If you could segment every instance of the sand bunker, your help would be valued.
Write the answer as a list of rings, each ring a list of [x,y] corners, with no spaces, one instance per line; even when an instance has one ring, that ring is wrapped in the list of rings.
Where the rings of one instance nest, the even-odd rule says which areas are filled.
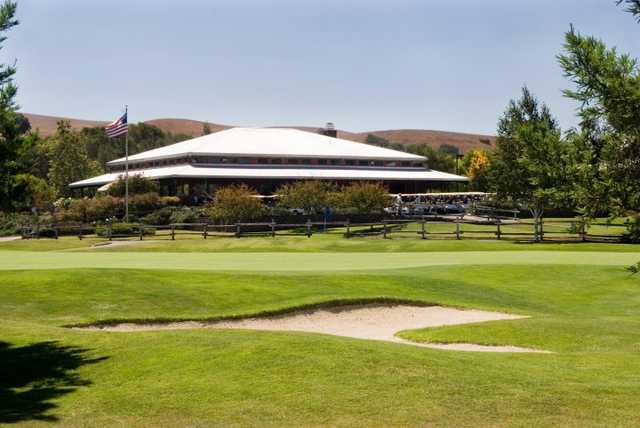
[[[115,247],[124,246],[137,245],[141,244],[159,242],[155,240],[116,240],[114,241],[110,241],[98,243],[91,246],[90,249],[112,248]]]
[[[386,341],[439,349],[463,351],[496,352],[546,352],[532,349],[509,346],[492,346],[469,344],[416,343],[394,336],[398,331],[499,320],[512,320],[526,317],[503,313],[474,310],[462,310],[436,306],[424,307],[404,305],[359,305],[357,306],[344,306],[331,309],[320,309],[266,318],[253,318],[208,322],[191,321],[181,322],[149,324],[124,323],[112,326],[96,327],[82,327],[95,330],[128,332],[137,331],[171,330],[204,328],[227,329],[243,329],[277,331],[297,331],[319,333],[363,339]]]

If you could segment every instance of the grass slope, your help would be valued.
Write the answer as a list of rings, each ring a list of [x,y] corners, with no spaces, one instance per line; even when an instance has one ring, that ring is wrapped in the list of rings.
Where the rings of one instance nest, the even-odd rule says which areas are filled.
[[[143,269],[53,269],[0,271],[0,368],[0,423],[16,422],[20,425],[103,426],[285,426],[427,426],[629,426],[640,418],[640,320],[640,285],[621,266],[607,265],[630,253],[532,252],[413,254],[426,259],[442,256],[459,264],[398,268],[394,253],[362,254],[377,271],[334,271],[338,258],[324,253],[324,263],[312,254],[278,255],[291,267],[314,259],[307,272],[230,272],[157,269],[143,253],[101,253],[91,257],[119,256],[135,260]],[[529,319],[404,332],[411,339],[521,345],[555,351],[550,355],[463,353],[313,334],[214,330],[114,333],[67,330],[62,325],[112,319],[200,318],[257,313],[340,299],[356,299],[388,297],[531,315]],[[73,266],[72,260],[87,253],[0,251],[1,264],[22,256],[24,263],[43,258]],[[214,260],[231,256],[245,264],[256,263],[257,254],[204,254]],[[166,255],[162,264],[183,263],[200,253]],[[518,264],[499,264],[512,256]],[[493,264],[477,264],[478,257]],[[279,254],[261,254],[273,259]],[[341,254],[347,260],[357,255]]]

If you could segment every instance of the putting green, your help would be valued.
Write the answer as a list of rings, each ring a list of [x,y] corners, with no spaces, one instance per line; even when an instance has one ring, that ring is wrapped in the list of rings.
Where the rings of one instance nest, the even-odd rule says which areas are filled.
[[[391,253],[169,253],[119,252],[107,253],[89,252],[83,253],[11,251],[0,251],[0,270],[100,268],[119,269],[173,269],[222,271],[332,271],[393,269],[412,268],[426,266],[449,265],[557,264],[574,265],[613,265],[626,266],[637,262],[640,257],[639,253],[525,251],[465,252]]]

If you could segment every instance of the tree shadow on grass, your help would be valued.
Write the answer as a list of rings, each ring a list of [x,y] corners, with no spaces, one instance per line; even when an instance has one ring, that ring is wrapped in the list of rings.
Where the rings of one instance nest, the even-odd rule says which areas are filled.
[[[109,357],[91,358],[86,357],[87,349],[70,346],[64,346],[52,341],[46,341],[18,347],[5,342],[0,342],[0,423],[11,423],[29,420],[56,421],[57,417],[48,413],[58,406],[50,401],[60,396],[73,392],[77,387],[91,385],[90,381],[80,378],[76,371],[80,367],[87,364],[94,364]]]

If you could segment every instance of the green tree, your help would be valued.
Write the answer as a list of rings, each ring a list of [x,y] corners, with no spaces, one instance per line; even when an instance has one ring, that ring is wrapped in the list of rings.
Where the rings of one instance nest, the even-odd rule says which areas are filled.
[[[128,181],[129,195],[145,194],[150,193],[159,193],[159,186],[157,182],[144,177],[138,174],[130,173]],[[116,196],[121,197],[125,196],[125,180],[124,175],[121,175],[109,188],[107,193],[112,196]]]
[[[64,121],[60,121],[55,135],[51,138],[49,148],[50,167],[49,174],[49,181],[55,188],[59,196],[71,196],[71,190],[68,186],[70,183],[84,179],[101,173],[101,169],[96,161],[89,159],[84,145],[81,139],[79,132],[72,130],[69,123]]]
[[[129,125],[129,142],[130,154],[136,154],[145,151],[161,147],[171,143],[167,138],[167,135],[159,128],[157,126],[148,124],[141,122],[141,123]],[[120,143],[124,147],[125,146]]]
[[[125,151],[124,144],[120,138],[108,139],[104,127],[85,127],[80,132],[81,140],[85,147],[87,154],[90,159],[96,161],[104,169],[107,162],[125,156]]]
[[[639,23],[640,21],[640,0],[617,0],[617,4],[619,5],[623,4],[626,6],[626,10],[635,16]]]
[[[336,192],[335,186],[329,183],[317,180],[311,180],[307,181],[299,181],[281,186],[276,192],[278,196],[278,206],[285,208],[296,208],[303,209],[305,213],[312,214],[321,212],[326,207],[335,207],[335,199],[332,195]]]
[[[391,197],[387,188],[382,183],[376,182],[355,182],[341,189],[341,206],[347,210],[352,210],[359,214],[382,214],[384,209],[391,204]]]
[[[50,161],[48,151],[48,143],[47,139],[43,138],[36,132],[31,131],[23,136],[23,141],[18,151],[18,156],[19,170],[33,175],[40,178],[45,179],[48,177],[49,165]]]
[[[0,63],[0,209],[8,209],[12,208],[12,202],[16,195],[14,194],[16,175],[21,173],[18,159],[21,146],[23,142],[22,136],[25,132],[22,116],[18,114],[15,99],[17,88],[13,81],[16,70],[14,66]],[[0,48],[7,37],[6,33],[18,24],[15,14],[17,6],[15,2],[6,0],[0,6]]]
[[[602,40],[579,34],[572,26],[565,36],[564,51],[558,58],[565,75],[573,84],[574,88],[565,91],[566,96],[578,102],[581,122],[579,130],[574,130],[568,135],[575,147],[574,154],[577,174],[575,194],[578,205],[583,213],[589,217],[605,214],[613,216],[636,214],[640,211],[640,71],[637,60],[626,54],[619,54],[615,48],[608,48]],[[640,18],[640,3],[636,1],[619,1],[618,4],[625,4],[630,12]]]
[[[220,188],[215,193],[214,200],[205,210],[208,215],[215,220],[230,224],[255,220],[266,214],[266,209],[258,197],[257,192],[243,184],[241,185],[232,185]]]
[[[373,134],[367,134],[365,141],[366,144],[372,145],[385,148],[389,148],[395,150],[402,151],[406,151],[406,147],[402,144],[393,142],[383,137]]]
[[[13,209],[17,211],[25,211],[35,207],[38,211],[43,211],[52,209],[55,198],[55,190],[43,179],[30,174],[19,174],[15,176],[14,185],[14,194],[20,195],[13,199]]]
[[[456,173],[456,157],[447,152],[447,149],[442,150],[438,149],[438,151],[428,144],[422,143],[420,144],[414,144],[407,146],[407,151],[411,153],[426,157],[429,168],[434,170],[452,173]]]
[[[82,141],[85,146],[89,158],[96,161],[104,168],[107,162],[125,156],[125,146],[124,137],[114,138],[108,138],[103,127],[90,127],[84,128],[80,131]],[[129,124],[129,154],[132,155],[145,151],[175,143],[180,138],[185,139],[181,135],[175,136],[164,132],[156,126],[144,123]]]
[[[206,121],[203,125],[202,131],[202,135],[208,135],[212,133],[211,127],[209,123],[207,122]]]
[[[530,211],[537,224],[546,208],[570,206],[570,200],[571,166],[568,145],[561,139],[561,130],[546,105],[540,103],[525,86],[520,99],[511,101],[498,124],[498,135],[495,148],[491,160],[492,165],[490,175],[491,186],[500,201],[512,204]],[[540,236],[536,228],[536,240]]]
[[[449,144],[443,144],[439,146],[438,151],[442,153],[445,153],[449,155],[454,157],[460,154],[460,149],[456,146]]]

